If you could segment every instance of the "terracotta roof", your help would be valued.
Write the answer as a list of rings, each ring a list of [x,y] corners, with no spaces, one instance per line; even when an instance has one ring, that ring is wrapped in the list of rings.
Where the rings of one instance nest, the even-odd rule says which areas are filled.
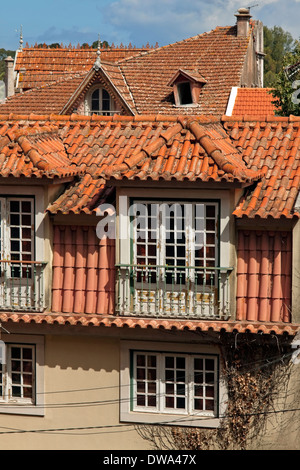
[[[111,179],[151,181],[188,181],[238,183],[249,184],[260,178],[260,173],[247,169],[238,150],[232,145],[219,120],[208,118],[169,118],[145,116],[126,117],[116,116],[112,120],[89,119],[66,122],[60,134],[66,150],[73,162],[85,175],[78,181],[70,185],[63,195],[47,209],[51,212],[75,212],[96,210],[99,198]]]
[[[204,114],[224,115],[232,86],[240,86],[241,77],[250,37],[236,37],[236,27],[227,27],[219,27],[209,32],[166,46],[123,60],[118,63],[131,91],[138,114],[156,113],[167,114]],[[174,106],[172,91],[168,85],[170,81],[179,69],[192,71],[207,80],[199,97],[198,106],[186,106],[178,108]]]
[[[58,134],[58,128],[52,124],[48,125],[41,125],[37,122],[22,124],[17,122],[10,125],[2,124],[0,128],[0,176],[5,177],[11,176],[18,177],[22,176],[39,178],[44,177],[50,178],[59,177],[68,177],[80,174],[80,170],[72,164],[65,150],[65,148]]]
[[[71,94],[65,95],[65,101],[64,105],[60,110],[60,114],[71,114],[76,107],[79,100],[84,98],[89,88],[96,83],[102,84],[107,90],[116,102],[118,102],[120,107],[124,112],[126,114],[132,115],[136,112],[134,103],[126,82],[117,65],[112,63],[102,61],[100,68],[92,67],[84,76],[81,82],[75,91],[70,90]]]
[[[0,116],[1,175],[13,174],[40,175],[79,174],[79,178],[68,186],[60,198],[51,204],[48,211],[59,212],[91,213],[96,210],[100,200],[112,192],[110,186],[115,180],[130,181],[187,181],[197,183],[224,183],[245,185],[244,193],[233,214],[239,218],[299,218],[300,214],[296,203],[300,182],[300,118],[294,117],[287,118],[277,117],[267,120],[252,118],[224,117],[222,122],[216,117],[135,116],[93,117],[73,115],[69,116]],[[31,146],[21,147],[22,138],[26,138]],[[44,163],[38,166],[35,151]]]
[[[24,114],[32,113],[37,114],[59,114],[69,98],[74,94],[86,75],[86,72],[80,74],[63,76],[58,80],[54,82],[50,82],[46,85],[42,85],[37,88],[13,95],[0,104],[0,113],[3,114],[7,113]]]
[[[291,324],[283,323],[262,323],[257,321],[251,322],[212,321],[194,320],[192,321],[188,320],[148,319],[129,317],[117,317],[110,315],[106,316],[102,315],[74,314],[61,314],[45,313],[41,314],[31,313],[18,313],[0,312],[0,321],[4,323],[15,323],[38,324],[78,326],[86,327],[91,326],[97,327],[101,326],[105,327],[109,327],[145,329],[156,329],[172,331],[184,331],[207,332],[211,331],[229,333],[255,333],[284,335],[295,336],[300,329],[300,325],[295,323]]]
[[[300,216],[299,212],[295,205],[300,187],[300,118],[294,117],[271,117],[267,120],[251,117],[233,117],[224,117],[224,126],[237,149],[242,152],[244,161],[247,167],[262,173],[263,177],[251,188],[246,189],[244,195],[240,201],[234,213],[238,218],[245,217],[252,218],[257,217],[264,218],[269,217],[277,219],[281,217],[291,218]]]
[[[188,114],[199,115],[207,114],[220,116],[225,113],[228,100],[232,87],[240,85],[250,37],[236,37],[236,27],[218,27],[210,32],[199,35],[162,47],[139,52],[133,49],[134,53],[115,62],[107,60],[109,55],[102,54],[101,59],[102,66],[111,81],[133,111],[138,114],[158,113],[166,115]],[[59,81],[61,87],[61,80],[79,73],[88,73],[96,60],[96,50],[38,49],[25,49],[21,52],[18,52],[15,69],[18,75],[18,85],[20,89],[36,88],[42,84]],[[201,81],[204,85],[199,96],[199,102],[190,106],[175,107],[173,93],[169,83],[180,70],[190,76],[192,80]],[[69,101],[72,95],[70,88],[65,87],[65,104],[59,100],[60,110],[56,101],[56,85],[53,91],[47,88],[36,94],[31,95],[31,101],[26,101],[27,113],[36,112],[37,107],[42,113],[59,112]],[[20,112],[17,107],[18,97],[8,101],[4,112]],[[42,110],[39,102],[44,100],[48,107]],[[68,106],[64,113],[74,112]],[[25,73],[21,70],[25,66]]]
[[[67,74],[72,75],[76,73],[88,72],[97,58],[97,49],[63,48],[35,48],[27,48],[17,51],[16,57],[15,70],[18,75],[18,81],[19,87],[24,89],[35,88],[61,78]],[[122,48],[107,48],[101,49],[101,57],[103,61],[115,62],[123,58],[137,54],[150,48]]]
[[[71,114],[77,107],[79,99],[84,99],[84,95],[94,83],[102,83],[109,92],[115,101],[119,102],[120,108],[124,110],[124,113],[131,115],[136,112],[135,106],[130,91],[117,64],[102,61],[100,70],[96,70],[92,67],[87,71],[72,75],[68,74],[57,74],[57,81],[47,83],[35,88],[13,95],[0,104],[0,114],[7,113],[26,114],[30,113],[41,114]],[[41,75],[39,71],[37,75]]]
[[[274,97],[270,94],[271,88],[243,88],[237,87],[232,90],[233,100],[234,98],[234,103],[231,110],[227,110],[226,115],[238,116],[242,116],[249,115],[253,116],[266,118],[268,116],[274,116],[277,110],[276,106],[272,102],[274,101]]]

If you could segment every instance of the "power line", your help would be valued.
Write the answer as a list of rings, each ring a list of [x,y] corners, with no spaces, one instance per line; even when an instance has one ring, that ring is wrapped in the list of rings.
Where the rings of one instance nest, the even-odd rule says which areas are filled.
[[[14,428],[7,431],[0,431],[0,435],[7,434],[39,433],[52,433],[68,431],[93,430],[100,429],[98,430],[116,429],[130,427],[126,431],[134,430],[133,426],[139,423],[133,423],[131,424],[103,425],[92,426],[88,426],[57,428],[37,429],[33,429],[27,430]],[[189,422],[193,420],[205,420],[209,417],[200,417],[194,416],[192,417],[185,417],[172,420],[166,421],[147,423],[142,423],[140,424],[153,426],[162,425],[171,425],[183,423],[187,420]],[[270,414],[274,414],[300,411],[300,408],[292,408],[290,409],[276,410],[261,412],[240,414],[238,415],[245,416],[256,416]],[[230,415],[223,415],[225,416],[213,417],[211,419],[221,419],[226,417],[230,417]]]

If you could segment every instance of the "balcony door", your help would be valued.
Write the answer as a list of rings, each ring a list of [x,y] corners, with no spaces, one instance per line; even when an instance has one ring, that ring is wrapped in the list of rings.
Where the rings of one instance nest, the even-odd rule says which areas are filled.
[[[12,310],[30,310],[35,299],[34,298],[38,293],[35,287],[35,282],[37,278],[36,267],[34,263],[34,198],[0,197],[0,250],[1,254],[0,273],[0,308]]]
[[[131,211],[132,243],[131,296],[132,308],[142,314],[158,314],[164,316],[200,316],[215,315],[217,296],[218,276],[216,268],[219,264],[218,221],[219,206],[217,202],[188,202],[184,203],[172,201],[134,201]]]

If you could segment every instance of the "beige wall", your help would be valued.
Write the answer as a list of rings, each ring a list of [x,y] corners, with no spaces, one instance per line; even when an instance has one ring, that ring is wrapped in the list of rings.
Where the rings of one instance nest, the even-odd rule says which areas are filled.
[[[154,341],[158,337],[167,343],[177,341],[190,344],[196,335],[182,332],[178,335],[156,332],[130,330],[117,329],[114,334],[111,329],[107,329],[105,335],[72,334],[58,334],[46,334],[44,343],[45,363],[44,371],[45,397],[45,416],[12,415],[0,413],[0,432],[14,430],[38,430],[57,429],[56,432],[14,433],[0,434],[0,450],[65,450],[128,450],[151,449],[150,444],[139,436],[133,425],[119,422],[119,390],[120,344],[121,338]],[[263,439],[252,445],[256,449],[277,449],[300,450],[300,438],[299,411],[270,414],[268,429]],[[282,395],[278,406],[279,410],[300,409],[299,372],[300,364],[294,364],[292,371],[292,379],[288,394]],[[84,402],[98,402],[102,403],[87,406],[83,406]],[[91,427],[91,429],[83,429],[65,430],[72,428]],[[104,425],[104,429],[92,429]]]
[[[45,339],[45,361],[46,365],[44,370],[45,386],[45,417],[10,415],[0,414],[0,433],[4,428],[15,429],[53,429],[74,427],[117,426],[116,428],[79,430],[42,433],[1,434],[0,449],[29,449],[39,450],[54,449],[101,449],[106,450],[141,449],[145,448],[145,442],[137,434],[132,425],[119,425],[119,340],[105,339],[96,337],[62,336],[47,335]],[[65,403],[93,402],[94,401],[107,401],[112,403],[93,406],[56,406]],[[62,390],[79,390],[83,391],[63,393],[50,393]]]

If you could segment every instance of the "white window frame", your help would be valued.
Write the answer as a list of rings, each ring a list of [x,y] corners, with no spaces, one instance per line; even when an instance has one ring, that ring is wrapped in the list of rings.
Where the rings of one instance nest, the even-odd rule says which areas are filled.
[[[2,395],[0,398],[0,413],[44,416],[44,337],[37,335],[20,335],[14,334],[6,335],[1,336],[1,346],[5,349],[5,353],[1,356],[5,358],[2,365]],[[32,393],[32,397],[21,397],[13,396],[12,391],[12,377],[11,364],[13,359],[11,357],[11,351],[13,347],[30,348],[33,354],[32,359],[33,370]]]
[[[204,247],[208,247],[213,246],[215,249],[214,266],[219,266],[219,234],[217,230],[219,215],[219,201],[215,200],[207,201],[190,201],[162,200],[158,201],[149,199],[145,200],[134,200],[132,204],[153,205],[148,211],[148,219],[150,216],[150,210],[154,208],[156,212],[155,217],[158,221],[155,231],[156,233],[156,265],[170,264],[165,261],[171,257],[167,255],[167,246],[173,245],[168,242],[166,234],[167,230],[166,222],[168,215],[177,210],[181,206],[184,212],[183,222],[178,230],[173,230],[169,229],[174,235],[174,247],[176,250],[176,244],[177,238],[180,232],[184,233],[185,247],[185,261],[184,265],[191,266],[195,266],[195,253],[193,249],[194,240],[197,236],[197,227],[198,229],[198,237],[201,232],[203,235],[203,243]],[[203,206],[205,212],[207,206],[211,206],[215,208],[215,218],[207,217],[207,219],[214,220],[216,226],[214,230],[207,230],[205,227],[200,231],[195,223],[195,207]],[[136,218],[133,221],[133,263],[136,264],[137,255],[137,243],[136,236],[140,230],[136,225]],[[214,233],[214,244],[207,243],[207,234]],[[147,236],[152,227],[145,226],[146,235],[145,246],[147,246]],[[203,222],[206,222],[206,215],[203,213]],[[206,254],[203,254],[203,260],[207,260]],[[174,216],[174,224],[176,224],[176,216]],[[178,257],[174,253],[174,260]],[[207,266],[206,261],[203,266]]]
[[[115,110],[114,101],[111,95],[107,89],[101,85],[97,84],[92,87],[87,94],[85,100],[85,114],[88,115],[96,114],[99,115],[112,115],[116,112]],[[99,90],[100,97],[99,98],[99,104],[102,103],[102,90],[105,90],[108,94],[110,98],[109,110],[105,110],[101,109],[97,110],[92,110],[92,97],[93,93],[97,90]]]
[[[118,188],[117,201],[117,218],[116,237],[119,242],[117,245],[117,263],[131,264],[131,252],[130,248],[131,238],[131,226],[129,214],[131,199],[161,199],[162,194],[161,190],[153,189],[146,191],[143,189],[132,189],[124,187],[125,188]],[[186,189],[180,201],[182,203],[188,202],[188,200],[192,200],[196,201],[201,200],[214,201],[220,201],[219,214],[219,266],[229,266],[233,263],[232,254],[229,248],[230,244],[230,229],[229,225],[230,219],[230,198],[229,191],[223,190],[192,190]],[[169,200],[178,200],[178,190],[171,190],[164,189],[164,199]]]
[[[51,255],[49,242],[47,238],[45,238],[45,219],[47,215],[45,212],[45,196],[43,187],[30,187],[23,185],[18,186],[17,191],[15,186],[6,185],[8,186],[3,187],[0,193],[0,197],[5,200],[5,205],[9,199],[24,200],[33,199],[33,209],[32,220],[33,230],[32,253],[33,259],[40,262],[51,259]],[[46,306],[49,302],[48,293],[46,299],[46,291],[45,287],[47,286],[48,273],[46,274],[47,269],[43,269],[43,276],[44,276],[41,294],[39,297],[41,300],[41,306],[44,301]],[[7,230],[7,227],[1,225],[1,237],[3,237],[3,230]],[[3,245],[3,239],[1,239],[1,249]],[[26,278],[22,282],[26,284]]]
[[[224,414],[226,410],[227,395],[224,378],[222,372],[220,359],[221,355],[218,347],[207,345],[193,345],[152,342],[126,341],[122,341],[121,346],[120,359],[121,363],[120,382],[121,397],[120,414],[121,421],[130,422],[158,424],[159,423],[171,425],[207,427],[213,428],[219,426],[220,419]],[[163,376],[163,371],[160,367],[162,362],[160,360],[158,364],[158,373],[160,377],[160,388],[156,407],[137,406],[135,397],[136,391],[135,380],[133,375],[134,369],[134,358],[137,352],[143,353],[155,354],[161,358],[171,355],[186,357],[190,362],[195,357],[215,358],[213,360],[218,362],[217,380],[215,384],[215,396],[214,411],[208,411],[194,410],[192,405],[193,395],[192,389],[193,385],[193,380],[190,374],[187,374],[186,381],[186,387],[189,391],[186,397],[187,409],[171,409],[164,408],[163,403],[165,396],[165,386]]]
[[[2,259],[11,260],[13,259],[11,255],[11,247],[10,249],[11,235],[10,230],[13,224],[11,222],[11,215],[9,205],[10,207],[10,202],[18,202],[22,205],[22,202],[31,202],[31,222],[26,228],[30,227],[31,233],[30,239],[31,243],[31,251],[30,253],[31,257],[30,261],[34,260],[35,254],[35,235],[34,237],[35,229],[34,216],[35,202],[34,197],[14,196],[6,195],[8,196],[4,196],[0,195],[0,214],[1,236],[1,244],[0,255]],[[25,227],[20,221],[18,228]],[[22,241],[22,237],[20,237],[20,246]],[[20,253],[22,253],[22,249],[20,249]],[[19,212],[21,217],[22,212]]]

